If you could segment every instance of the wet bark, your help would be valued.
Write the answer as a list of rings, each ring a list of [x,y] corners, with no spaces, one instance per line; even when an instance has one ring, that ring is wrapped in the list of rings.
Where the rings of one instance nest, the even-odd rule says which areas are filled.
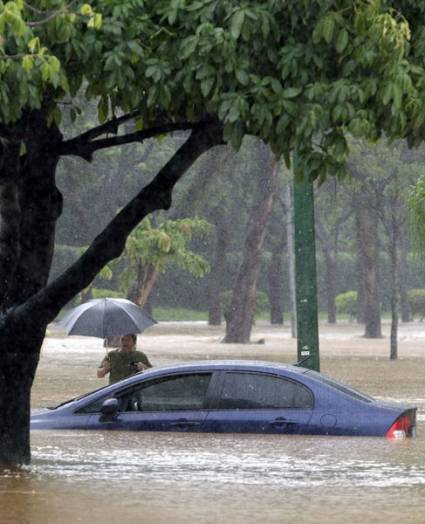
[[[284,274],[283,267],[284,251],[287,244],[287,239],[286,220],[288,213],[288,209],[281,195],[276,195],[276,202],[277,205],[273,206],[273,212],[267,226],[266,245],[266,250],[271,253],[270,261],[267,268],[267,292],[270,309],[270,324],[283,325],[284,321],[283,304],[283,286]]]
[[[16,313],[16,306],[23,303],[46,285],[53,252],[55,225],[61,211],[61,197],[55,185],[55,173],[58,157],[55,146],[62,137],[54,125],[47,127],[45,113],[41,110],[25,116],[25,125],[17,125],[15,129],[21,129],[19,140],[27,140],[27,133],[33,140],[28,140],[26,154],[19,159],[13,180],[9,178],[1,187],[0,205],[2,250],[0,258],[9,265],[8,279],[3,279],[1,306],[5,313],[0,324],[0,394],[0,463],[27,463],[30,459],[29,421],[30,411],[30,393],[39,358],[39,354],[48,320],[37,319],[37,311],[31,311],[32,318]],[[14,264],[7,260],[14,253]]]
[[[392,232],[390,242],[390,257],[392,282],[391,303],[391,321],[390,344],[390,359],[395,361],[398,357],[398,335],[399,315],[400,293],[400,281],[399,258],[399,226],[394,209],[391,215]]]
[[[0,201],[0,218],[4,221],[3,232],[16,230],[13,235],[0,237],[9,241],[10,250],[2,251],[10,257],[3,265],[3,271],[11,260],[9,253],[15,249],[19,259],[11,266],[12,276],[7,280],[3,279],[3,295],[2,308],[5,314],[0,317],[0,435],[0,464],[26,464],[30,459],[29,423],[30,409],[30,393],[47,324],[53,320],[65,304],[89,285],[101,269],[124,250],[126,238],[142,219],[154,210],[170,208],[173,187],[196,159],[205,151],[214,146],[222,143],[222,130],[219,124],[213,123],[192,125],[193,130],[189,138],[173,157],[159,172],[152,182],[147,186],[120,211],[80,258],[53,282],[47,285],[54,244],[55,226],[62,209],[62,199],[55,183],[55,172],[63,138],[53,124],[48,128],[45,115],[41,110],[28,115],[20,139],[27,144],[27,152],[14,172],[19,204],[13,206],[14,212],[8,215],[4,199]],[[125,142],[125,137],[120,136],[118,142],[102,140],[100,147],[90,143],[85,159],[90,160],[93,149]],[[73,141],[67,141],[66,154],[80,154],[81,140],[76,140],[73,151]],[[3,147],[0,151],[0,166],[4,167],[6,156]],[[19,232],[14,224],[19,213]],[[0,170],[0,195],[1,191],[1,177],[8,172]],[[147,136],[155,131],[143,132]]]
[[[365,323],[365,332],[364,336],[367,338],[379,338],[382,336],[381,325],[380,302],[378,276],[378,250],[377,219],[370,207],[357,202],[355,209],[356,217],[358,251],[361,262],[362,273],[358,276],[362,281],[360,285],[363,286],[364,296],[364,303],[363,316]]]
[[[29,428],[31,389],[39,359],[39,352],[44,336],[45,330],[41,328],[37,331],[31,330],[27,331],[18,318],[16,323],[3,323],[0,327],[0,344],[3,349],[0,353],[0,417],[0,466],[7,466],[15,464],[26,464],[30,462],[30,439]]]
[[[322,250],[325,262],[325,289],[328,323],[333,324],[337,323],[336,307],[336,303],[338,267],[337,263],[339,250],[339,242],[341,230],[344,224],[350,216],[352,212],[349,210],[337,216],[333,216],[332,212],[330,213],[331,217],[323,218],[316,212],[316,234]]]
[[[268,270],[268,292],[270,307],[270,320],[271,324],[283,325],[284,321],[283,310],[282,306],[283,286],[282,284],[283,280],[283,273],[282,250],[280,246],[276,245],[273,247],[271,261]]]
[[[224,343],[249,343],[254,316],[256,292],[256,285],[259,266],[261,249],[263,244],[267,224],[272,208],[274,194],[276,190],[277,166],[273,163],[270,151],[262,149],[262,153],[265,157],[263,162],[264,170],[258,180],[257,199],[251,214],[250,222],[244,248],[242,261],[233,291],[231,304],[225,315],[226,321],[226,331]]]
[[[140,306],[140,307],[144,307],[148,300],[150,294],[156,282],[159,275],[158,269],[152,264],[148,264],[144,269],[144,275],[142,285],[139,289],[136,300],[136,304]]]

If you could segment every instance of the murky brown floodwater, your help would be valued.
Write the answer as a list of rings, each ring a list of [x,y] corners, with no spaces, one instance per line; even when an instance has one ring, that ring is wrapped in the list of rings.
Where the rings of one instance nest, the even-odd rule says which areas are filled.
[[[382,438],[345,438],[281,436],[49,431],[34,432],[32,436],[33,464],[20,472],[5,472],[0,475],[0,523],[22,524],[61,523],[139,523],[228,522],[369,523],[421,523],[425,521],[425,326],[418,324],[402,327],[399,359],[396,363],[387,361],[389,338],[373,341],[362,339],[358,326],[323,327],[321,341],[322,371],[378,397],[416,403],[419,408],[418,438],[390,442]],[[285,330],[257,325],[253,339],[266,338],[266,344],[242,346],[219,344],[222,330],[208,328],[202,324],[167,324],[155,327],[139,340],[155,365],[185,359],[238,357],[295,362],[295,344]],[[33,395],[33,407],[51,405],[99,386],[102,382],[93,377],[104,350],[99,339],[51,338],[46,340]]]

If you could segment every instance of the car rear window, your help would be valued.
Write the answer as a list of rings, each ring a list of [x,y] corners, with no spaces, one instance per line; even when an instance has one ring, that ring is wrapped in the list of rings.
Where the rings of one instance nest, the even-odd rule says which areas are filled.
[[[322,374],[312,370],[308,370],[305,374],[312,377],[318,381],[336,389],[358,400],[366,402],[370,402],[374,401],[374,398],[366,394],[360,392],[355,389],[350,387]]]

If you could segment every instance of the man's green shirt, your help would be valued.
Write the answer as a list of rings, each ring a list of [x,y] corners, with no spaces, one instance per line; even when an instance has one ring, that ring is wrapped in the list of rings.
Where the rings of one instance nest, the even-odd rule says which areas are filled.
[[[123,352],[118,349],[109,352],[107,357],[103,359],[100,367],[102,367],[106,360],[109,360],[111,364],[111,370],[109,376],[109,383],[111,384],[116,382],[135,373],[131,368],[131,364],[138,362],[141,362],[148,367],[152,367],[152,366],[147,356],[141,351],[136,350],[129,352]]]

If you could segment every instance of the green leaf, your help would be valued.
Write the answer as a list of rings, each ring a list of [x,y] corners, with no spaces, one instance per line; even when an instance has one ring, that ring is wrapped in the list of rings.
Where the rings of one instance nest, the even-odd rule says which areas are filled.
[[[270,83],[271,86],[274,93],[278,94],[282,94],[282,86],[280,82],[275,78],[271,78]]]
[[[41,70],[42,78],[44,82],[46,82],[50,80],[50,76],[51,70],[50,65],[46,62],[42,64]]]
[[[282,104],[285,109],[290,115],[294,117],[297,116],[298,112],[298,105],[293,102],[289,100],[284,100]]]
[[[93,12],[92,7],[88,4],[84,4],[80,7],[80,11],[81,15],[85,16],[89,16],[93,14]]]
[[[22,65],[24,69],[28,72],[29,72],[32,70],[34,65],[32,56],[28,55],[25,55],[22,59]]]
[[[327,15],[323,22],[323,38],[329,45],[332,40],[334,34],[335,22],[335,21],[332,15]]]
[[[302,88],[300,87],[290,87],[292,88],[287,88],[283,90],[281,94],[282,98],[289,99],[295,98],[296,97],[302,92]]]
[[[344,28],[339,31],[335,46],[337,51],[337,52],[341,54],[345,49],[346,48],[349,41],[349,36],[347,30]]]
[[[34,37],[36,38],[32,38],[28,43],[28,48],[31,53],[36,53],[39,51],[40,47],[40,41],[38,37]]]
[[[321,19],[316,25],[313,31],[312,38],[314,44],[319,44],[322,38],[323,34],[323,19]]]
[[[383,94],[382,99],[384,105],[388,105],[390,101],[393,97],[393,84],[392,82],[388,82],[385,87],[384,90]]]
[[[244,23],[245,15],[244,11],[240,9],[233,14],[231,18],[231,23],[230,32],[232,37],[236,40],[238,39],[241,33],[243,24]]]
[[[205,79],[201,82],[201,91],[204,97],[207,97],[211,90],[213,86],[215,81],[214,77],[210,77]]]
[[[188,58],[193,54],[196,49],[198,41],[198,40],[197,36],[190,36],[184,40],[181,46],[181,49],[180,56],[182,60],[186,60]]]
[[[248,85],[249,81],[249,77],[245,70],[240,69],[236,69],[235,74],[237,79],[240,84],[244,86]]]

